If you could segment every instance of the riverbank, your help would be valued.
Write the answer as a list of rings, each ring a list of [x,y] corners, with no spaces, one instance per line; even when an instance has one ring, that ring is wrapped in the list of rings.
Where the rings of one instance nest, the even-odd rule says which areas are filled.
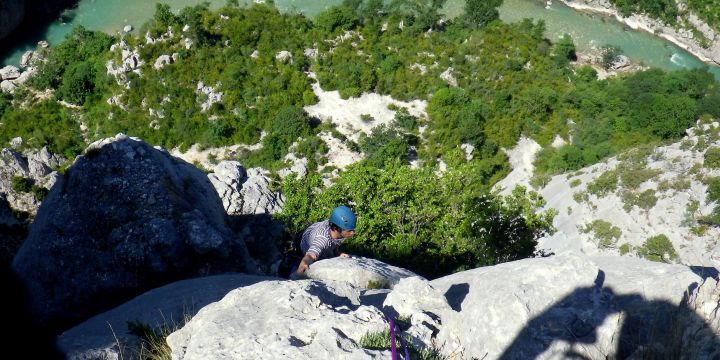
[[[709,40],[709,45],[706,49],[695,39],[692,31],[685,29],[678,30],[666,25],[660,21],[644,15],[634,14],[628,17],[624,17],[608,0],[559,0],[564,4],[576,10],[600,14],[613,17],[619,22],[635,30],[640,30],[645,31],[671,42],[693,55],[702,61],[708,63],[720,64],[720,37],[706,24],[694,16],[690,16],[692,22],[696,29],[702,33]]]

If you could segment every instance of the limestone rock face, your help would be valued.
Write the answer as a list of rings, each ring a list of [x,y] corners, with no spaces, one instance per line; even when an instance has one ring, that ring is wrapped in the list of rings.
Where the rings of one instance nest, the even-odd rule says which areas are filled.
[[[374,259],[353,256],[350,258],[337,257],[318,261],[312,264],[310,268],[306,273],[309,278],[318,280],[329,281],[345,281],[359,288],[381,288],[390,289],[394,287],[401,279],[409,277],[417,277],[417,275],[408,270],[390,265]]]
[[[10,65],[8,65],[0,69],[0,80],[12,80],[16,79],[20,76],[20,72],[18,68],[14,66]]]
[[[138,140],[119,135],[92,144],[58,181],[39,210],[28,236],[13,262],[14,269],[26,280],[33,299],[32,308],[39,321],[58,328],[70,325],[128,299],[132,294],[183,278],[232,270],[245,271],[252,267],[244,242],[233,233],[227,225],[221,202],[204,173],[200,170]]]
[[[717,331],[704,325],[705,320],[685,304],[688,291],[703,283],[703,279],[684,266],[655,263],[630,258],[558,256],[544,259],[530,259],[462,272],[434,280],[430,284],[445,295],[453,311],[441,312],[442,326],[434,340],[447,349],[452,349],[463,358],[479,357],[511,359],[527,359],[570,358],[572,353],[584,358],[598,359],[612,353],[618,358],[656,354],[682,354],[686,359],[716,358],[720,353]],[[670,332],[652,333],[653,329],[680,329],[680,334]],[[683,333],[683,329],[693,329]]]
[[[111,310],[96,316],[66,331],[58,336],[57,343],[69,360],[108,359],[120,359],[129,357],[133,358],[132,350],[139,345],[140,339],[132,330],[132,322],[146,325],[157,330],[165,328],[174,329],[182,327],[186,321],[195,316],[199,310],[209,304],[220,300],[230,291],[243,286],[247,286],[261,281],[278,280],[275,278],[238,274],[224,274],[178,281],[147,292]]]
[[[266,240],[276,238],[282,230],[282,226],[273,221],[270,215],[281,211],[284,201],[282,194],[270,190],[270,180],[266,175],[266,171],[260,168],[245,169],[238,161],[222,161],[215,168],[213,173],[208,174],[208,178],[215,188],[222,201],[223,206],[230,220],[232,228],[238,233],[242,234],[251,256],[263,267],[265,272],[273,272],[272,267],[281,257],[281,253],[276,244]]]
[[[222,161],[216,167],[214,173],[209,174],[208,177],[222,200],[225,209],[228,215],[265,214],[272,214],[282,210],[283,200],[281,194],[270,191],[270,180],[264,173],[262,169],[257,168],[245,169],[238,161]]]
[[[111,323],[123,343],[128,337],[122,319],[139,320],[152,326],[158,321],[158,308],[176,317],[181,299],[193,298],[204,308],[190,312],[193,319],[167,338],[174,360],[201,359],[343,359],[390,358],[389,351],[365,350],[359,344],[363,335],[387,330],[386,315],[404,319],[401,331],[418,348],[435,348],[443,358],[468,359],[584,359],[627,358],[717,359],[720,354],[718,307],[720,291],[717,280],[695,274],[717,276],[717,269],[690,268],[623,257],[556,256],[548,258],[528,259],[461,272],[431,281],[415,276],[401,278],[392,289],[363,289],[347,281],[319,280],[290,281],[239,275],[227,275],[184,281],[148,293],[110,312],[100,315],[62,335],[59,343],[67,353],[71,347],[74,354],[88,354],[90,350],[111,355],[113,344],[106,324]],[[353,266],[346,262],[342,265],[351,273]],[[218,301],[222,292],[237,287]],[[370,263],[367,259],[357,258],[357,262]],[[312,268],[330,261],[315,262]]]
[[[374,307],[361,304],[362,291],[344,282],[324,282],[308,280],[295,281],[266,281],[231,291],[223,299],[204,308],[184,327],[168,336],[167,342],[172,350],[172,359],[177,360],[201,359],[206,360],[235,358],[252,359],[365,359],[373,358],[384,359],[390,358],[390,351],[369,350],[359,347],[358,343],[365,333],[382,331],[387,328],[383,313]]]
[[[13,189],[12,181],[13,177],[21,177],[32,180],[35,184],[46,189],[50,189],[56,181],[57,172],[52,169],[55,168],[65,161],[63,158],[49,152],[46,146],[40,150],[30,150],[24,153],[20,153],[13,149],[4,149],[0,150],[0,194],[4,194],[10,206],[14,209],[30,213],[35,214],[40,204],[40,200],[31,192],[19,192]]]

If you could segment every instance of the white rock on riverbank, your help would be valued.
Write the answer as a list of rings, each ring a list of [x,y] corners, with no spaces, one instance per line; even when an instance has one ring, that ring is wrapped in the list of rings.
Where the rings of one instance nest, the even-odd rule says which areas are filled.
[[[641,14],[634,14],[628,17],[622,16],[618,10],[607,0],[560,0],[566,5],[578,10],[600,13],[615,17],[618,21],[627,25],[633,29],[645,31],[658,36],[671,42],[691,53],[703,61],[720,64],[720,39],[710,26],[703,22],[694,14],[690,14],[688,19],[709,41],[709,46],[705,48],[694,38],[691,31],[687,29],[680,29],[678,30],[666,25],[660,21]]]

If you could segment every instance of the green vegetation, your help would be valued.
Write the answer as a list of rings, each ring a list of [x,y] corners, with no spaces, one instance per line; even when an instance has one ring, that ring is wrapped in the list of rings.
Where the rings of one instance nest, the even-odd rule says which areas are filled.
[[[391,348],[390,337],[390,329],[380,331],[368,332],[362,336],[359,342],[359,346],[366,349],[375,350],[388,350]],[[437,349],[417,349],[413,344],[409,335],[405,335],[403,339],[408,346],[408,350],[412,359],[431,360],[439,360],[444,358]],[[396,333],[396,345],[400,348],[400,335]]]
[[[630,245],[627,243],[623,243],[618,247],[619,253],[620,255],[624,255],[630,253],[631,249]]]
[[[605,172],[598,177],[587,186],[587,191],[591,194],[601,197],[609,194],[614,192],[617,188],[619,176],[618,170],[609,170]]]
[[[271,5],[236,6],[231,3],[215,12],[202,4],[173,13],[167,5],[158,5],[153,19],[139,30],[159,40],[149,45],[143,39],[125,34],[122,39],[75,28],[65,42],[45,52],[48,59],[32,83],[34,90],[55,89],[54,97],[83,107],[72,111],[51,101],[39,106],[10,106],[6,104],[35,103],[30,93],[0,98],[0,142],[19,135],[26,139],[33,138],[28,146],[52,145],[53,150],[73,157],[84,146],[78,130],[81,118],[91,131],[87,135],[89,141],[123,132],[159,146],[184,149],[196,143],[203,147],[259,142],[261,131],[268,133],[269,148],[241,155],[242,161],[274,170],[287,149],[290,134],[279,135],[273,125],[284,109],[299,108],[317,101],[306,72],[313,71],[324,90],[338,90],[344,98],[372,91],[402,100],[429,99],[426,146],[417,146],[417,156],[431,164],[439,157],[447,158],[460,143],[472,144],[490,182],[508,169],[500,147],[511,148],[522,133],[546,145],[557,134],[573,133],[573,143],[557,149],[547,147],[538,158],[538,173],[555,173],[582,167],[637,145],[663,139],[676,139],[701,114],[720,115],[720,92],[705,68],[667,73],[657,69],[599,81],[590,67],[572,68],[575,48],[571,37],[565,36],[555,45],[544,38],[545,23],[528,21],[505,25],[497,20],[498,1],[469,1],[462,16],[439,25],[441,1],[407,2],[353,1],[329,8],[311,20],[297,14],[281,14]],[[120,84],[104,70],[106,61],[121,65],[120,50],[109,51],[110,44],[121,41],[141,55],[141,76],[131,71],[120,76]],[[316,128],[297,133],[306,155],[319,164],[324,148],[314,138]],[[396,158],[405,152],[403,142],[413,147],[411,131],[398,121],[400,139],[375,156]],[[222,94],[221,100],[204,110],[200,105],[208,97],[198,90],[200,83]],[[176,53],[174,63],[157,70],[151,66],[159,56]],[[451,67],[459,87],[449,87],[438,75]],[[186,23],[192,44],[188,49],[178,35]],[[292,55],[284,60],[275,57],[282,50]],[[318,56],[306,54],[305,49],[316,49]],[[39,134],[57,134],[50,139]],[[36,117],[42,121],[21,121]],[[117,105],[106,102],[115,97]]]
[[[678,255],[672,244],[666,235],[660,234],[647,239],[643,245],[637,248],[637,254],[642,257],[652,261],[661,262],[669,262],[677,259]]]
[[[604,69],[609,70],[622,54],[622,50],[616,46],[606,45],[601,48],[602,58],[602,64]]]
[[[714,29],[720,29],[720,2],[717,0],[687,0],[683,2],[688,8],[701,19],[710,25]]]
[[[164,324],[154,327],[148,324],[135,321],[127,321],[128,333],[138,337],[140,341],[137,349],[130,349],[129,358],[135,358],[147,360],[171,360],[171,350],[166,341],[166,337],[184,325],[182,324]],[[190,319],[190,315],[186,315],[182,323],[187,323]],[[121,350],[121,358],[123,358],[122,349],[122,345],[118,344]]]
[[[11,180],[12,188],[15,192],[24,193],[32,192],[35,197],[38,201],[43,201],[48,194],[48,190],[38,185],[36,185],[33,179],[27,178],[20,176],[14,176]]]
[[[610,0],[610,3],[616,6],[625,17],[629,16],[634,13],[642,14],[646,14],[651,17],[663,20],[667,24],[673,25],[677,22],[676,18],[679,14],[678,8],[674,0]],[[703,2],[703,7],[705,7],[707,2]]]
[[[706,192],[707,196],[706,199],[707,203],[720,202],[720,177],[712,177],[704,179],[704,181],[708,186]],[[720,204],[716,204],[713,210],[709,215],[700,217],[698,220],[701,223],[705,225],[716,226],[720,226]]]
[[[31,148],[41,148],[46,145],[51,152],[62,154],[67,158],[71,159],[85,148],[79,129],[79,125],[75,119],[72,111],[60,105],[56,102],[47,100],[37,103],[30,107],[14,107],[8,110],[3,114],[0,129],[0,143],[7,143],[13,138],[19,136],[23,138],[25,146]]]
[[[26,178],[22,176],[13,176],[11,180],[12,188],[15,192],[24,193],[30,192],[32,187],[33,183],[32,179]]]
[[[535,213],[543,202],[535,193],[528,193],[522,188],[517,188],[511,196],[503,197],[491,194],[481,185],[473,168],[450,169],[439,179],[432,168],[413,169],[396,161],[386,163],[383,169],[361,163],[351,166],[327,189],[319,192],[320,178],[312,175],[300,180],[287,178],[282,185],[286,198],[284,211],[276,217],[286,224],[291,233],[297,233],[313,222],[322,220],[337,203],[353,204],[359,219],[357,234],[343,244],[347,252],[376,258],[432,278],[463,270],[532,256],[538,238],[550,230],[554,211]]]
[[[591,223],[586,225],[581,231],[585,233],[593,232],[600,248],[607,248],[614,247],[617,241],[622,233],[619,228],[604,220],[595,220]]]
[[[710,169],[715,169],[720,168],[720,147],[711,147],[706,150],[704,157],[704,167]]]
[[[636,206],[643,210],[647,212],[656,205],[658,199],[655,194],[655,190],[651,189],[648,189],[638,194],[634,192],[628,191],[623,192],[622,196],[622,200],[624,204],[624,209],[629,212],[633,206]]]
[[[637,165],[631,164],[621,164],[618,168],[620,179],[624,188],[633,190],[638,188],[643,183],[652,179],[661,173],[661,171],[657,169],[649,169],[644,166],[644,164]]]

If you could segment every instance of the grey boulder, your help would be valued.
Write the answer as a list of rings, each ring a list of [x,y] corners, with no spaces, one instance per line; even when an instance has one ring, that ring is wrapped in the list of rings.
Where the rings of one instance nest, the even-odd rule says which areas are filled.
[[[63,329],[131,298],[136,294],[179,279],[230,271],[247,271],[255,268],[243,240],[234,234],[227,225],[221,202],[204,173],[192,166],[138,140],[119,135],[92,144],[59,179],[40,208],[26,240],[13,261],[13,267],[26,282],[32,298],[31,307],[38,321],[55,329]]]

